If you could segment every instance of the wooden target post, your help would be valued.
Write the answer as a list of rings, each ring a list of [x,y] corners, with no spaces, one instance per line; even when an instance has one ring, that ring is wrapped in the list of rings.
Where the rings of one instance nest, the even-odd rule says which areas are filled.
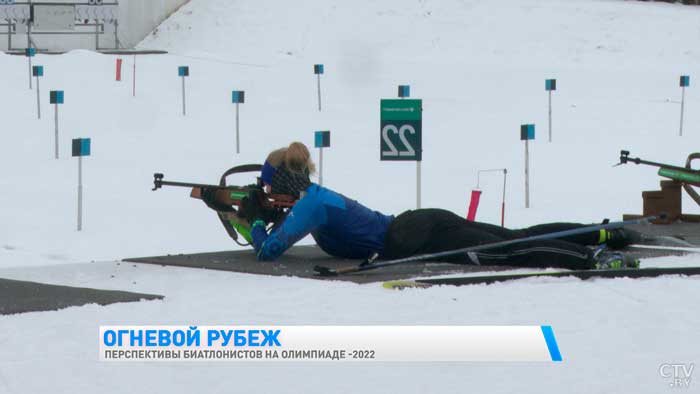
[[[83,199],[82,166],[82,157],[90,155],[91,147],[91,140],[87,138],[72,139],[72,157],[78,157],[78,181],[77,224],[77,231],[81,231],[83,223]]]
[[[55,159],[59,159],[59,105],[64,104],[64,91],[61,90],[57,91],[50,91],[50,104],[54,104],[55,112]]]
[[[186,116],[186,94],[185,79],[190,75],[189,72],[189,67],[187,66],[179,66],[178,69],[178,76],[181,77],[182,83],[182,112],[183,116]]]
[[[530,186],[529,182],[530,176],[530,170],[529,147],[529,141],[535,139],[535,124],[522,124],[520,130],[520,139],[525,142],[525,207],[529,209],[530,203]]]
[[[239,105],[245,102],[245,91],[232,91],[232,101],[235,105],[235,112],[236,146],[236,153],[239,154],[240,152],[240,143],[239,120]]]
[[[44,70],[43,66],[38,65],[32,67],[32,74],[35,78],[36,76],[37,94],[37,111],[38,119],[41,119],[41,115],[40,94],[40,81],[39,83],[40,77],[44,76]]]
[[[314,146],[319,149],[319,185],[323,187],[323,148],[327,148],[330,147],[330,131],[316,131],[314,141],[315,142]]]
[[[556,79],[547,79],[545,83],[545,87],[548,94],[549,100],[548,113],[549,135],[549,142],[552,143],[552,92],[557,90],[557,83]]]
[[[689,86],[690,78],[689,76],[681,76],[680,79],[680,86],[682,89],[681,111],[680,116],[680,123],[679,136],[683,136],[683,130],[684,110],[685,92],[685,88]]]
[[[319,113],[322,109],[321,98],[321,75],[324,74],[324,65],[322,64],[315,64],[314,67],[314,73],[317,77],[317,83],[318,103],[318,107]]]

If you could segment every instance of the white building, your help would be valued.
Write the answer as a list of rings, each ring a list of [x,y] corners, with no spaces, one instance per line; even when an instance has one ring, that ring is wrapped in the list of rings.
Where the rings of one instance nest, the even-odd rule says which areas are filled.
[[[189,0],[84,0],[80,1],[60,0],[28,0],[22,1],[0,0],[0,50],[7,50],[9,45],[13,49],[27,48],[31,39],[31,46],[43,50],[95,49],[132,48],[137,44],[165,19]]]

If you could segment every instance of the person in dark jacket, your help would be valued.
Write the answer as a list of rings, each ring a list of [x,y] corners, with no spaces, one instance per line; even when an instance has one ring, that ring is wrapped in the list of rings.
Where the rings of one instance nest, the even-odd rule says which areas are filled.
[[[421,209],[407,211],[395,217],[368,208],[356,201],[334,191],[311,182],[309,176],[315,169],[307,147],[303,143],[295,142],[288,147],[273,151],[264,163],[261,178],[267,193],[292,195],[298,199],[283,221],[268,233],[261,208],[254,198],[244,198],[241,211],[251,225],[250,234],[258,259],[264,261],[273,261],[309,233],[322,250],[332,256],[354,259],[366,259],[376,253],[380,259],[392,259],[427,253],[433,253],[577,228],[585,225],[576,223],[551,223],[515,230],[484,223],[468,221],[449,211],[441,209]],[[613,249],[623,247],[638,240],[638,233],[625,229],[596,231],[558,239],[550,239],[519,243],[508,246],[474,253],[458,254],[448,258],[449,262],[489,265],[504,265],[530,267],[556,267],[579,269],[638,267],[638,262],[621,253],[587,247],[604,244]]]

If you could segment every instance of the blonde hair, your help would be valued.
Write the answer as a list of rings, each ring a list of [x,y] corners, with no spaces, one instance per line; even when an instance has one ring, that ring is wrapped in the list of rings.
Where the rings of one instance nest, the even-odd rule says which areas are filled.
[[[311,174],[315,173],[315,165],[311,159],[310,153],[307,147],[301,142],[293,142],[287,147],[278,149],[270,153],[267,158],[267,162],[274,167],[278,167],[283,164],[290,171],[298,173],[302,173],[307,172]]]

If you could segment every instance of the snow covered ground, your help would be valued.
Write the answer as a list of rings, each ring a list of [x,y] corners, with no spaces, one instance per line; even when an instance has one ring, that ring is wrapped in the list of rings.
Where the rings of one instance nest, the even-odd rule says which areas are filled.
[[[158,28],[139,47],[170,50],[171,55],[138,57],[136,97],[131,96],[132,58],[125,57],[125,80],[114,82],[114,57],[79,51],[59,56],[36,56],[34,63],[46,66],[42,87],[42,120],[36,120],[36,92],[28,89],[26,58],[0,55],[5,93],[0,98],[4,129],[0,153],[0,184],[4,192],[0,212],[0,277],[51,283],[164,294],[164,301],[71,308],[61,311],[0,317],[0,393],[53,392],[328,392],[543,392],[663,392],[670,389],[657,370],[662,363],[698,363],[698,318],[690,300],[698,298],[698,279],[672,278],[583,282],[570,279],[537,279],[498,285],[388,292],[377,285],[358,285],[115,263],[125,257],[235,249],[213,214],[183,189],[150,190],[153,172],[165,172],[166,179],[213,183],[231,165],[262,161],[269,151],[297,139],[312,146],[314,130],[332,130],[332,147],[324,153],[324,184],[388,214],[415,207],[415,165],[378,161],[379,99],[395,97],[397,84],[411,84],[412,97],[423,98],[423,206],[447,208],[464,215],[478,169],[508,168],[506,226],[515,227],[556,220],[591,222],[642,211],[640,191],[659,188],[654,168],[638,166],[613,167],[622,148],[649,160],[681,164],[700,144],[700,104],[694,71],[700,59],[700,7],[612,0],[398,1],[357,2],[329,1],[263,1],[192,0]],[[230,364],[107,364],[97,361],[97,326],[111,324],[552,324],[565,360],[563,364]],[[92,155],[84,160],[85,219],[83,232],[76,232],[77,160],[69,156],[71,138],[92,138]],[[478,220],[499,223],[502,179],[494,174],[481,177],[482,200]],[[522,123],[535,123],[537,139],[531,145],[531,208],[524,208],[524,149],[518,133]],[[61,159],[53,159],[53,110],[48,104],[48,90],[65,89],[66,103],[59,108]],[[241,155],[236,155],[231,90],[246,90],[246,103],[241,105]],[[557,78],[559,90],[553,94],[553,143],[547,143],[547,78]],[[681,92],[677,81],[683,73],[692,77],[687,91],[684,136],[678,137]],[[179,65],[189,65],[187,117],[181,116]],[[324,63],[322,113],[316,107],[315,63]],[[645,265],[698,265],[695,257],[644,260]],[[693,201],[684,199],[685,212],[700,213]]]

